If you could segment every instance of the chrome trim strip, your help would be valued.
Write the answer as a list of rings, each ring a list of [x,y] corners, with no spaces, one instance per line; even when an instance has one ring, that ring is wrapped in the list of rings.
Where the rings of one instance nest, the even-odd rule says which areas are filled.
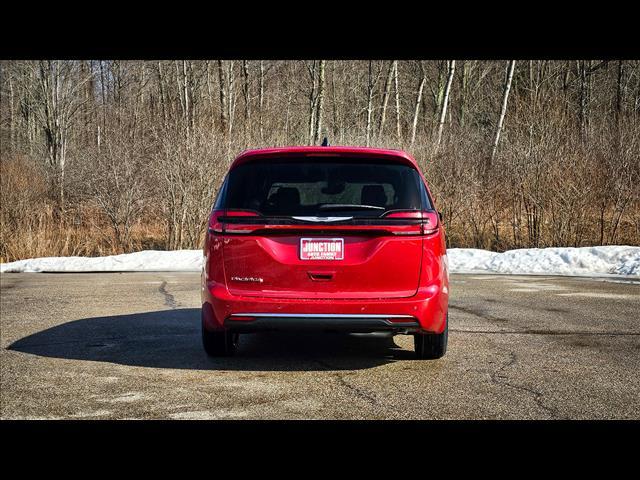
[[[330,222],[345,221],[353,219],[353,216],[347,217],[331,217],[309,216],[292,216],[291,218],[298,220],[314,222]]]
[[[236,313],[229,316],[234,317],[266,317],[271,318],[275,317],[280,318],[370,318],[380,318],[384,319],[391,318],[409,318],[414,319],[415,317],[408,315],[386,314],[306,314],[302,313],[298,314],[282,313]]]

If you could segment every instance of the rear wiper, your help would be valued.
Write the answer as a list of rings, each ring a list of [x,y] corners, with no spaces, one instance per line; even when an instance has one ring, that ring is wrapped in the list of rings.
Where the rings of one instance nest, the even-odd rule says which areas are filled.
[[[384,207],[369,205],[347,204],[323,204],[318,207],[320,211],[321,210],[383,210],[384,212],[385,208]]]

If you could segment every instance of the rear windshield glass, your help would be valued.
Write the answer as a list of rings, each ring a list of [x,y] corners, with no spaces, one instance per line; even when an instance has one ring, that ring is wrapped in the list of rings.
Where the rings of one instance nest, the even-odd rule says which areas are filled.
[[[431,209],[430,205],[422,205],[428,201],[419,173],[409,166],[366,160],[315,161],[308,158],[299,161],[265,162],[253,162],[241,165],[229,173],[225,204],[227,208],[254,210],[266,216],[333,216],[378,217],[391,210],[407,210]]]

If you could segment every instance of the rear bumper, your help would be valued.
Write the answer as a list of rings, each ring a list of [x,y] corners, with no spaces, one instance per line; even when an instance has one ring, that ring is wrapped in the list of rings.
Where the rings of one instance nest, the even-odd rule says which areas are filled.
[[[335,314],[293,314],[271,313],[251,313],[233,314],[225,320],[224,326],[237,332],[252,332],[270,330],[308,330],[361,332],[384,331],[414,331],[420,328],[416,319],[410,316],[392,315],[357,315]]]
[[[396,331],[407,333],[422,331],[440,333],[444,330],[448,303],[448,285],[431,285],[419,289],[416,295],[407,298],[393,299],[301,299],[235,296],[229,293],[225,285],[209,281],[202,289],[203,323],[208,330],[217,330],[230,329],[240,332],[246,332],[268,330],[338,330],[355,332],[376,331]]]

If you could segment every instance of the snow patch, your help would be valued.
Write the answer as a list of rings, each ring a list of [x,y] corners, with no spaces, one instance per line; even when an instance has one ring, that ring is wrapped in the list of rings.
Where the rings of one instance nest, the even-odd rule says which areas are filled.
[[[477,249],[453,248],[446,251],[451,273],[545,274],[556,275],[613,275],[640,276],[640,247],[624,246],[596,246],[598,247],[524,249],[512,250],[500,253]],[[201,271],[203,261],[202,250],[150,251],[102,257],[52,257],[21,260],[0,265],[0,272],[111,272],[160,271]]]
[[[622,246],[597,246],[576,248],[566,247],[560,247],[536,249],[518,249],[499,253],[475,249],[449,249],[448,253],[451,271],[455,273],[468,272],[477,273],[481,271],[506,274],[543,274],[566,275],[625,275],[640,276],[640,247]]]
[[[49,257],[21,260],[0,265],[0,272],[118,272],[149,271],[200,271],[202,267],[202,250],[186,250],[164,251],[147,250],[135,253],[98,257]]]

